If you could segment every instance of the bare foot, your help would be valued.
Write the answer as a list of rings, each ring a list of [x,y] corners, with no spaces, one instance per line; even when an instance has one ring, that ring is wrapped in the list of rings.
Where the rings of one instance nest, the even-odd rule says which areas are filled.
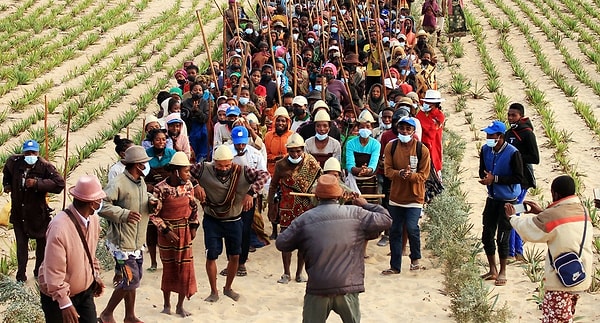
[[[124,323],[145,323],[142,321],[138,318],[134,316],[132,317],[127,317],[124,319]]]
[[[295,276],[295,281],[299,283],[306,282],[307,282],[307,279],[300,274]]]
[[[176,313],[180,315],[180,316],[184,318],[188,316],[189,316],[193,315],[191,313],[186,311],[183,307],[179,307],[176,309]]]
[[[218,293],[214,292],[213,294],[211,291],[211,293],[208,297],[204,299],[204,301],[209,302],[215,302],[219,300],[219,296]]]
[[[101,312],[100,317],[101,322],[106,323],[116,323],[116,322],[113,315],[112,314],[108,315],[104,313],[102,313]]]
[[[170,315],[171,314],[171,310],[170,306],[164,306],[163,310],[160,312],[162,313]]]
[[[233,291],[233,289],[228,289],[228,290],[224,288],[223,291],[224,294],[229,297],[235,301],[239,301],[238,300],[240,296],[239,294]]]

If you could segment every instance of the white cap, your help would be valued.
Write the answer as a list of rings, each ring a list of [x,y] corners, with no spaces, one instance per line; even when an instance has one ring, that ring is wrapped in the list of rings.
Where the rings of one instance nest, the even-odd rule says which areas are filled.
[[[294,104],[302,106],[307,106],[308,104],[306,97],[302,96],[295,96],[292,103],[294,106]]]
[[[216,148],[213,154],[213,160],[233,160],[233,154],[230,148],[226,145],[220,145],[220,146]]]

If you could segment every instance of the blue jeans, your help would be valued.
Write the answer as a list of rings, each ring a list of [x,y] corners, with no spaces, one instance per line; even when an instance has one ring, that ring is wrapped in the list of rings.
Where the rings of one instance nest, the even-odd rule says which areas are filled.
[[[402,253],[403,226],[406,225],[409,243],[410,245],[410,260],[416,260],[421,259],[420,242],[420,229],[418,223],[422,209],[420,208],[408,208],[389,205],[388,209],[392,219],[392,225],[390,229],[390,234],[389,239],[391,255],[390,266],[393,270],[401,271]]]
[[[518,234],[513,228],[510,233],[509,242],[509,256],[513,257],[517,255],[517,254],[522,255],[523,253],[523,242],[521,238]],[[523,189],[521,193],[517,199],[517,204],[523,203],[524,200],[527,193],[527,188]],[[516,216],[520,216],[519,212]]]

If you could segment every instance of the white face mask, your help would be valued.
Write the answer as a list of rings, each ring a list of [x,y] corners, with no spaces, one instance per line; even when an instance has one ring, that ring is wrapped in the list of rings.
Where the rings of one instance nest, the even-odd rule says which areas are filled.
[[[249,103],[250,99],[245,97],[241,97],[240,99],[239,97],[239,103],[243,105],[245,105]]]
[[[496,146],[498,139],[486,139],[486,145],[491,148],[494,148]]]
[[[431,107],[428,103],[423,103],[422,108],[421,106],[421,110],[424,112],[428,112],[431,111],[432,108]]]
[[[315,31],[319,31],[321,26],[317,24],[316,24],[314,25],[313,26],[313,30]]]
[[[385,130],[390,129],[391,129],[392,124],[383,124],[382,127],[383,125],[383,129],[387,129]]]
[[[371,136],[372,132],[370,129],[362,128],[364,129],[359,129],[359,136],[363,138],[369,138]]]
[[[405,47],[405,42],[400,42],[399,45],[401,47]]]
[[[331,30],[332,33],[337,33],[338,32],[338,28],[334,27],[332,27]]]
[[[328,134],[326,133],[327,134],[322,134],[316,133],[318,134],[315,134],[316,139],[319,139],[317,140],[322,141],[328,138]]]
[[[413,55],[409,55],[409,59],[412,61],[416,60],[416,55],[412,54]]]
[[[147,177],[149,173],[151,168],[150,167],[149,162],[145,162],[144,165],[145,168],[143,170],[138,168],[142,173],[142,176]]]
[[[293,38],[296,42],[298,40],[299,36],[299,34],[295,33],[293,34]]]
[[[322,91],[322,85],[315,85],[314,90],[318,91]]]
[[[410,135],[406,135],[398,134],[398,139],[401,141],[399,142],[405,143],[409,143],[412,138],[412,136]]]
[[[388,43],[389,41],[389,37],[385,36],[387,37],[383,37],[382,40],[383,43]]]
[[[253,32],[253,30],[249,28],[245,30],[245,33],[249,35],[251,35]]]
[[[29,156],[24,156],[24,161],[29,165],[33,165],[37,162],[38,158],[38,156],[32,155],[27,155]]]
[[[315,40],[314,38],[309,38],[307,39],[308,43],[313,44]]]
[[[98,209],[94,209],[94,210],[93,214],[96,215],[98,215],[99,211],[102,209],[103,205],[103,200],[100,200],[100,203]]]
[[[290,156],[288,156],[288,160],[293,164],[297,164],[301,162],[302,160],[302,156],[299,157],[295,159]]]
[[[348,10],[343,9],[339,11],[341,12],[340,13],[343,15],[345,15],[347,11]]]

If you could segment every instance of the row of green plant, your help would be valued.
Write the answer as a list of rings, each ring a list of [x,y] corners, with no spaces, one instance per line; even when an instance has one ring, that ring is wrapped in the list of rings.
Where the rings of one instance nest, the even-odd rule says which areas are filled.
[[[427,217],[422,229],[427,232],[426,247],[439,257],[443,266],[442,270],[444,277],[444,293],[450,297],[451,302],[450,309],[452,318],[458,322],[508,322],[512,316],[509,308],[506,303],[499,306],[498,301],[499,294],[494,294],[492,288],[480,278],[478,255],[482,250],[480,240],[472,234],[473,225],[469,220],[469,215],[472,210],[466,200],[467,194],[461,190],[460,163],[464,155],[465,142],[459,135],[445,130],[444,135],[444,166],[443,173],[445,188],[444,192],[436,197],[424,210]]]
[[[71,111],[77,110],[77,108],[102,96],[104,91],[111,87],[107,83],[109,74],[117,70],[122,69],[121,65],[127,60],[136,55],[133,51],[127,54],[113,56],[112,61],[104,67],[90,71],[93,65],[88,63],[77,67],[74,70],[80,74],[87,73],[86,77],[80,85],[72,87],[68,87],[63,90],[62,95],[57,98],[48,101],[48,109],[49,113],[54,113],[55,109],[62,103],[78,95],[81,95],[76,100],[69,103],[67,109]],[[100,61],[99,53],[105,57],[119,45],[125,45],[130,40],[147,33],[140,43],[146,45],[151,41],[155,40],[157,36],[165,32],[165,28],[174,26],[179,19],[176,15],[179,9],[180,0],[173,7],[160,16],[155,18],[149,22],[141,25],[135,34],[128,34],[127,41],[125,41],[125,37],[118,37],[97,54],[93,55],[90,61]],[[30,91],[25,91],[25,95],[19,99],[18,105],[24,107],[36,100],[39,95],[37,91],[46,91],[46,84],[43,88],[37,84],[34,90],[37,93],[30,93]],[[30,126],[42,119],[43,115],[34,114],[41,118],[25,118],[24,120],[31,121]],[[114,81],[119,82],[125,77],[125,73],[118,73]],[[66,75],[74,79],[77,75],[72,70]],[[126,68],[124,72],[130,75],[133,68]],[[66,117],[63,116],[62,122],[66,125]],[[0,145],[5,143],[0,136]],[[88,95],[83,94],[86,90],[91,94]],[[155,26],[159,26],[157,30],[152,29]],[[48,83],[52,86],[52,82],[46,82],[42,84]],[[123,91],[116,91],[121,94]],[[63,82],[68,81],[63,78]],[[170,17],[165,20],[164,17]],[[162,21],[160,25],[158,23]]]
[[[554,112],[549,108],[544,91],[540,90],[535,81],[531,79],[515,54],[515,50],[508,40],[508,34],[499,29],[500,36],[499,41],[500,47],[505,57],[509,62],[513,71],[514,75],[522,80],[526,87],[525,91],[527,99],[531,105],[542,118],[541,122],[550,145],[554,150],[553,156],[560,166],[563,171],[573,177],[576,183],[577,191],[580,192],[583,188],[583,183],[581,179],[582,174],[577,170],[568,155],[569,142],[571,141],[571,134],[564,130],[558,130],[556,126],[556,118]],[[515,12],[502,3],[501,0],[494,0],[497,6],[501,8],[513,23],[521,28],[523,24],[517,16]],[[492,26],[501,26],[501,24],[491,22],[497,19],[486,9],[482,0],[474,0],[474,2],[484,14]]]
[[[35,49],[26,55],[22,56],[22,60],[16,65],[8,63],[8,67],[0,68],[0,79],[4,79],[13,75],[15,70],[19,71],[20,76],[16,81],[8,82],[0,87],[0,93],[6,93],[19,85],[28,83],[30,79],[35,79],[44,74],[68,60],[77,56],[77,51],[81,51],[91,45],[96,36],[92,36],[86,35],[84,39],[77,41],[78,37],[88,30],[101,28],[101,31],[96,31],[89,33],[98,35],[116,26],[123,24],[132,20],[134,16],[131,12],[125,12],[125,9],[129,8],[128,2],[124,2],[117,6],[107,10],[101,15],[96,14],[84,23],[80,24],[64,37],[60,41],[54,42],[47,46]]]
[[[0,40],[2,41],[10,39],[10,37],[19,31],[22,31],[32,27],[33,26],[27,26],[24,21],[30,22],[37,17],[41,19],[45,19],[44,13],[47,12],[52,15],[56,16],[56,14],[52,14],[50,9],[55,4],[51,1],[49,1],[41,5],[34,9],[26,15],[24,13],[24,10],[17,10],[14,14],[10,15],[4,19],[0,20],[0,29],[4,32],[0,34]],[[17,12],[24,14],[22,16],[16,16]],[[58,6],[64,8],[64,4]],[[28,5],[29,1],[25,4]],[[37,32],[38,34],[41,30]]]

